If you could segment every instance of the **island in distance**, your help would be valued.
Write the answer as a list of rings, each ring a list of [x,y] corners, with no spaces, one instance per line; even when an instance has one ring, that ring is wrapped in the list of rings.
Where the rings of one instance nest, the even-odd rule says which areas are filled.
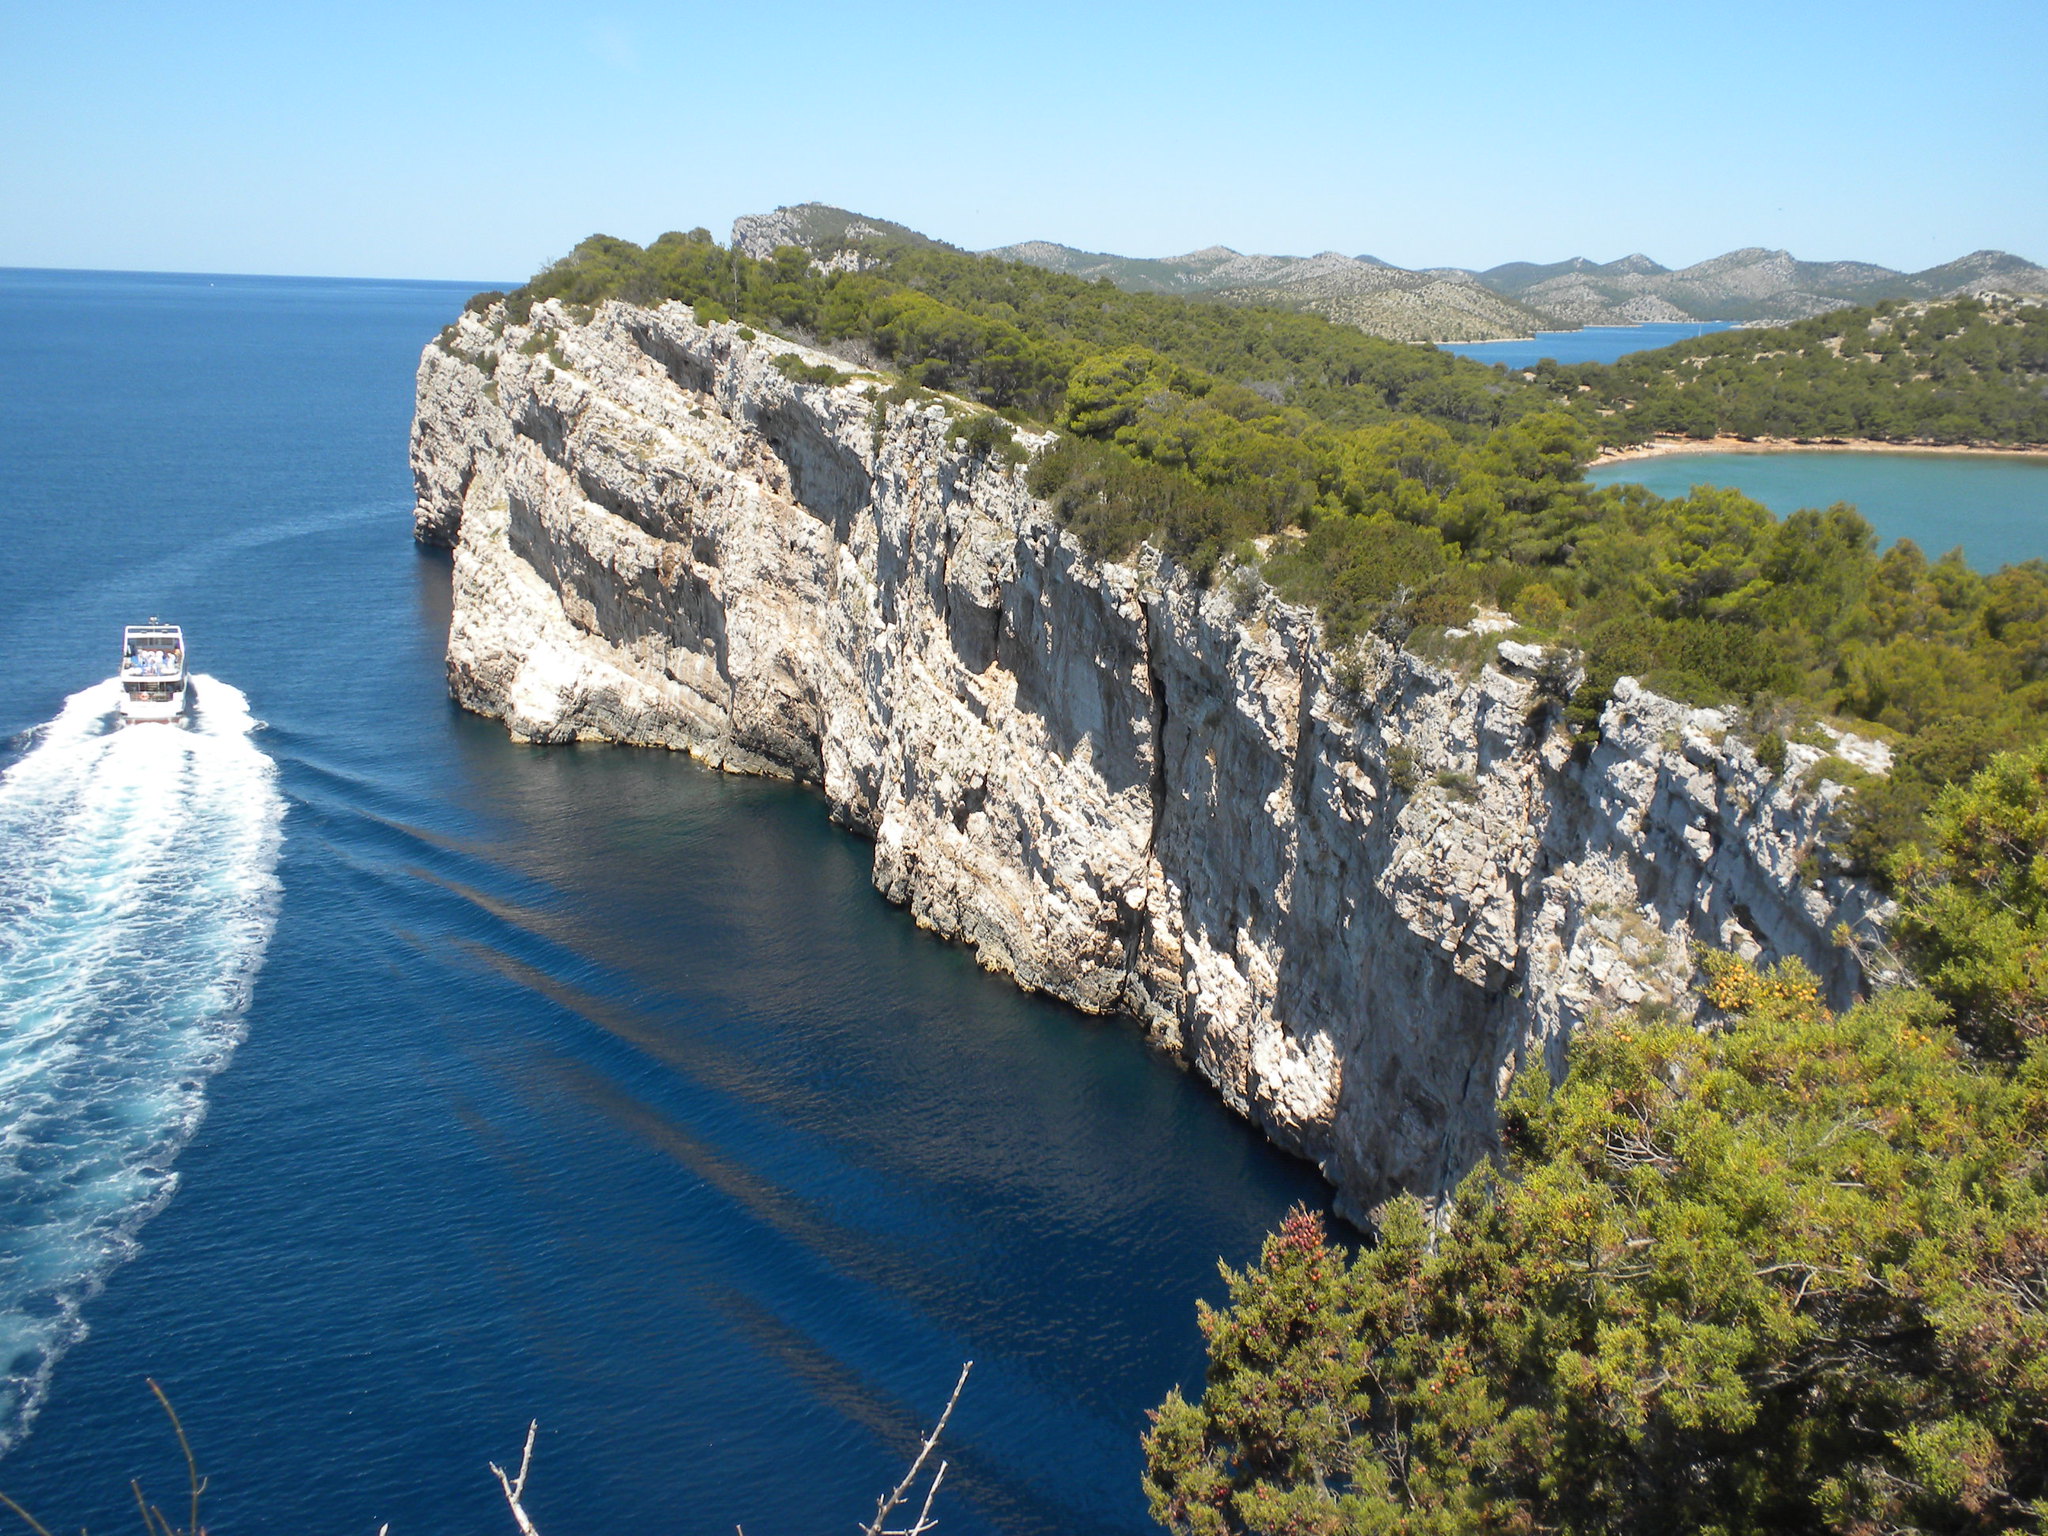
[[[1748,247],[1674,271],[1639,253],[1601,264],[1582,258],[1550,263],[1511,262],[1482,271],[1458,268],[1404,269],[1371,257],[1328,252],[1308,257],[1244,254],[1220,245],[1170,258],[1132,258],[1034,239],[980,253],[1086,278],[1105,278],[1126,291],[1190,295],[1308,310],[1390,340],[1453,343],[1504,339],[1592,325],[1703,322],[1780,325],[1853,304],[1991,294],[2048,295],[2048,270],[2012,254],[1985,250],[1912,274],[1861,261],[1807,262],[1785,252]],[[732,243],[746,254],[761,257],[781,245],[797,245],[826,260],[864,241],[879,238],[941,244],[908,227],[809,202],[735,220]]]

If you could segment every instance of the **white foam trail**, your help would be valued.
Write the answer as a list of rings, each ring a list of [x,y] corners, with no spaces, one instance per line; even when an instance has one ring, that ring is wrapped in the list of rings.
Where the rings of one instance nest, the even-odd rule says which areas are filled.
[[[135,1233],[173,1194],[172,1162],[203,1116],[205,1081],[230,1058],[276,916],[283,803],[272,762],[251,741],[256,724],[240,691],[203,674],[193,679],[194,713],[188,725],[114,723],[120,685],[112,680],[72,695],[29,752],[0,778],[0,1452],[17,1442],[43,1398],[55,1360],[86,1332],[80,1310],[136,1247]]]

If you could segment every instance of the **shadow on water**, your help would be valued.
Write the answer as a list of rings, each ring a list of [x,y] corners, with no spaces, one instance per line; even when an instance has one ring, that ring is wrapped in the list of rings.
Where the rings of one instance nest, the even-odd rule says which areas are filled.
[[[445,698],[448,557],[410,545],[404,447],[413,361],[462,293],[433,285],[201,287],[0,276],[0,314],[23,340],[25,409],[0,421],[0,485],[18,529],[16,590],[0,598],[0,728],[19,731],[51,716],[137,605],[180,619],[205,667],[246,692],[286,803],[278,920],[234,1062],[207,1086],[207,1117],[176,1163],[177,1194],[84,1314],[91,1334],[59,1362],[42,1415],[0,1467],[0,1486],[51,1521],[109,1527],[132,1517],[125,1480],[177,1487],[179,1464],[141,1378],[166,1382],[211,1474],[214,1528],[490,1533],[507,1527],[484,1463],[515,1454],[529,1416],[542,1423],[530,1504],[545,1532],[820,1529],[864,1516],[971,1356],[942,1513],[954,1533],[1147,1530],[1138,1477],[1143,1410],[1202,1370],[1193,1298],[1218,1295],[1217,1256],[1242,1264],[1292,1201],[1324,1201],[1314,1172],[1276,1152],[1122,1022],[1086,1018],[990,977],[873,892],[869,845],[832,827],[814,794],[635,749],[519,747]],[[152,560],[122,536],[138,507],[175,559]]]

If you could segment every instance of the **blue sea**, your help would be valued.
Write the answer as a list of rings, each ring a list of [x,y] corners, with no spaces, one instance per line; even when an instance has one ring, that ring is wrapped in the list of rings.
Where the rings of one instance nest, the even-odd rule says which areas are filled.
[[[448,559],[411,543],[406,440],[417,352],[459,309],[469,284],[0,271],[7,408],[0,423],[0,1488],[56,1531],[132,1521],[131,1477],[183,1519],[183,1461],[145,1379],[164,1385],[207,1476],[211,1530],[458,1536],[511,1529],[487,1462],[510,1463],[539,1420],[527,1505],[545,1533],[843,1530],[869,1516],[971,1358],[938,1511],[951,1534],[1146,1531],[1138,1443],[1147,1407],[1203,1369],[1194,1309],[1297,1200],[1323,1206],[1324,1189],[1119,1022],[1087,1019],[990,978],[871,891],[869,845],[832,828],[814,795],[641,750],[519,747],[445,698]],[[190,729],[111,725],[119,627],[155,615],[186,626],[198,679]]]
[[[1688,322],[1680,323],[1654,323],[1626,326],[1591,326],[1571,331],[1539,332],[1531,339],[1470,343],[1443,344],[1442,350],[1488,364],[1502,364],[1512,368],[1527,368],[1546,358],[1561,364],[1612,363],[1632,353],[1659,348],[1681,341],[1731,328],[1727,322]]]

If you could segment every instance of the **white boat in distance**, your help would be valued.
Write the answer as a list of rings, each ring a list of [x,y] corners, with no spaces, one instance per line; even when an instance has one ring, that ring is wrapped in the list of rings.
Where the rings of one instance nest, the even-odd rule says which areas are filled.
[[[179,626],[165,625],[153,617],[148,624],[125,627],[119,675],[122,691],[120,714],[125,722],[176,721],[182,716],[189,698],[185,642]]]

